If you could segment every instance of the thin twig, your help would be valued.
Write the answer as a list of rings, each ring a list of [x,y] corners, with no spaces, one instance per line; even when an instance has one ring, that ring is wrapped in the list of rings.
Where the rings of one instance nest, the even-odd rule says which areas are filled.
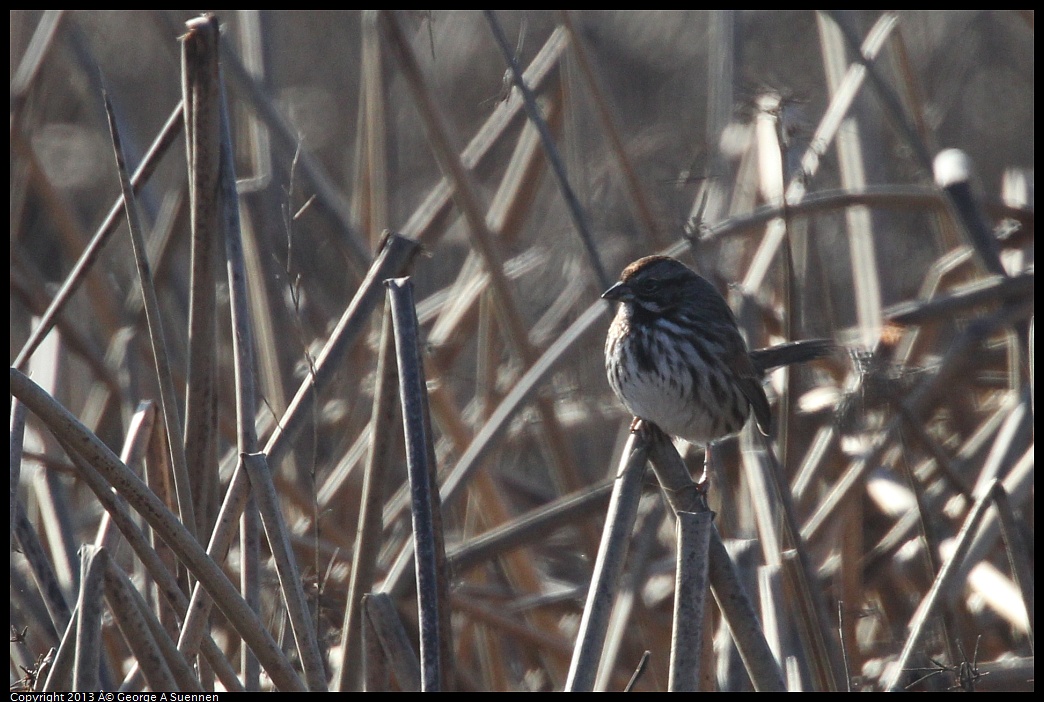
[[[632,434],[624,451],[614,485],[601,542],[595,562],[590,586],[565,687],[566,691],[591,691],[595,680],[614,594],[623,566],[629,540],[637,513],[648,456],[648,446],[644,441],[640,441],[637,434]]]
[[[567,205],[575,227],[587,254],[589,264],[593,270],[597,282],[601,290],[607,289],[612,283],[605,270],[595,246],[595,242],[587,222],[587,218],[571,186],[565,167],[553,138],[536,102],[535,97],[525,81],[522,70],[516,57],[493,10],[483,10],[497,44],[509,65],[515,84],[522,96],[524,105],[530,120],[537,128],[557,181],[561,193]]]
[[[57,318],[85,278],[87,272],[97,260],[102,249],[116,229],[125,206],[122,194],[113,205],[91,241],[83,252],[19,353],[12,366],[21,369],[54,326]],[[141,189],[151,176],[183,127],[183,105],[179,101],[131,179],[135,192]]]
[[[407,466],[411,491],[411,505],[415,553],[420,639],[421,691],[439,691],[449,682],[444,677],[443,666],[450,663],[442,660],[443,637],[450,638],[452,632],[443,628],[443,609],[449,605],[444,595],[445,574],[440,572],[445,560],[439,512],[438,492],[435,486],[435,467],[431,465],[430,428],[426,419],[427,409],[424,374],[418,347],[417,322],[410,280],[406,278],[387,281],[396,343],[396,357],[406,446]]]
[[[197,532],[193,494],[183,442],[183,427],[176,400],[176,395],[157,293],[153,283],[142,232],[142,223],[127,170],[114,112],[109,97],[105,94],[104,99],[129,228],[140,285],[142,290],[160,394],[160,402],[166,428],[180,516],[185,527],[194,537]]]

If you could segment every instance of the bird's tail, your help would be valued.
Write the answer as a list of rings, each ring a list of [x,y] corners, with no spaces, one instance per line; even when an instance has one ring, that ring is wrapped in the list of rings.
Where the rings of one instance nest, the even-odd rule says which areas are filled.
[[[812,339],[785,343],[770,347],[751,351],[750,356],[757,373],[761,374],[778,367],[809,361],[828,356],[835,352],[837,347],[831,339]]]

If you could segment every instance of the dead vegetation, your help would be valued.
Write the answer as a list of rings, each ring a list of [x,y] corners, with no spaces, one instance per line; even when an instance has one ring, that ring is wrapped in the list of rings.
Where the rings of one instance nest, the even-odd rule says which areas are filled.
[[[226,11],[204,20],[184,11],[12,11],[11,18],[11,690],[453,689],[474,690],[1004,689],[1033,690],[1033,12],[410,12]],[[604,379],[602,345],[611,310],[598,296],[629,260],[661,250],[683,258],[722,287],[753,346],[824,336],[840,345],[836,357],[769,378],[777,428],[767,443],[751,429],[714,447],[707,501],[691,490],[704,456],[690,447],[681,458],[657,431],[634,433]]]

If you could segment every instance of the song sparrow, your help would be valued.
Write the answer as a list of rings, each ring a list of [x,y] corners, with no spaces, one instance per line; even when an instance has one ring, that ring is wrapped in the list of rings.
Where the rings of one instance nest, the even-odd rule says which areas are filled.
[[[637,418],[654,423],[667,433],[701,445],[741,430],[752,408],[759,429],[767,435],[771,421],[770,406],[760,381],[768,369],[828,355],[833,345],[827,340],[800,341],[749,352],[728,304],[711,283],[675,259],[664,256],[649,256],[630,263],[623,271],[619,281],[602,294],[602,298],[622,302],[609,329],[605,347],[605,361],[609,383],[626,408]]]

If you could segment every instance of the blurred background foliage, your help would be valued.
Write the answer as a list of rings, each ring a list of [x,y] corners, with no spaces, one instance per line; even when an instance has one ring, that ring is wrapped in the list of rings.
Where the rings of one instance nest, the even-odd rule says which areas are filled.
[[[569,38],[537,93],[601,264],[611,280],[628,261],[669,247],[729,293],[753,346],[815,336],[832,337],[851,352],[772,384],[796,400],[781,461],[792,482],[824,426],[837,434],[797,504],[804,521],[842,473],[880,439],[896,412],[893,400],[932,372],[974,315],[966,311],[924,324],[920,337],[892,317],[898,306],[946,289],[987,278],[967,257],[947,267],[967,243],[940,198],[924,155],[959,147],[974,165],[973,188],[992,227],[999,227],[1007,273],[1033,275],[1034,49],[1032,11],[901,11],[838,133],[859,156],[862,183],[848,181],[836,144],[827,145],[813,174],[798,166],[836,89],[831,60],[846,68],[882,11],[579,11],[498,11],[497,16],[524,69],[561,33]],[[363,11],[215,11],[223,29],[223,75],[231,113],[245,237],[252,241],[254,316],[258,326],[263,435],[282,413],[358,286],[384,228],[416,236],[408,224],[443,177],[425,121],[385,32]],[[132,170],[182,98],[179,36],[196,11],[11,11],[10,353],[13,364],[37,320],[120,194],[100,92],[110,94]],[[942,456],[962,462],[964,485],[975,485],[1001,410],[1024,402],[1032,356],[1013,363],[1001,335],[975,351],[973,370],[917,420],[932,443],[899,435],[888,439],[842,516],[807,545],[820,572],[828,611],[846,610],[848,673],[858,686],[879,687],[935,569],[917,553],[918,529],[907,531],[910,553],[878,543],[916,504],[911,495],[938,488]],[[454,580],[460,688],[560,690],[602,523],[596,509],[526,546],[540,579],[527,590],[495,556]],[[373,392],[379,318],[319,396],[315,413],[276,472],[331,668],[336,666]],[[574,478],[558,476],[544,416],[529,402],[483,461],[503,510],[491,512],[477,489],[446,511],[447,543],[451,546],[614,474],[629,423],[604,380],[601,351],[608,313],[576,341],[535,393],[551,406]],[[449,470],[529,365],[508,344],[488,289],[464,309],[453,309],[463,282],[478,280],[467,221],[452,207],[435,217],[413,269],[429,384],[441,389],[434,417],[439,470]],[[120,446],[137,403],[158,396],[130,242],[123,221],[58,322],[61,340],[46,343],[23,368],[110,446]],[[484,125],[515,104],[506,129],[469,171],[480,203],[494,202],[526,120],[485,16],[480,11],[412,11],[395,13],[453,148],[460,153]],[[539,355],[594,303],[603,289],[555,178],[541,161],[521,178],[510,231],[495,242],[534,352]],[[183,136],[139,193],[176,379],[187,374],[190,233]],[[63,453],[29,423],[19,498],[60,562],[66,600],[75,601],[75,548],[93,538],[101,508],[76,481]],[[664,689],[673,575],[671,522],[656,512],[632,564],[635,614],[602,684],[619,690],[645,648],[655,652],[638,689]],[[728,227],[762,206],[778,206],[757,125],[766,118],[776,130],[779,172],[811,193],[881,190],[898,198],[870,204],[862,221],[842,206],[826,206],[788,221],[787,248],[772,255],[763,277],[748,277],[766,222]],[[970,589],[948,603],[947,625],[923,648],[943,660],[959,640],[969,657],[980,635],[979,663],[1031,656],[1023,617],[999,612]],[[726,442],[711,492],[723,537],[757,537],[736,439]],[[226,282],[219,276],[217,457],[235,450],[233,382]],[[953,508],[921,517],[940,538],[954,535],[969,503],[948,483],[934,504]],[[12,626],[34,623],[39,604],[12,554]],[[389,505],[377,581],[401,547],[410,522]],[[12,658],[12,674],[51,645],[37,624]],[[490,612],[518,621],[533,610],[549,616],[524,620],[560,647],[510,632]],[[45,527],[40,482],[54,483],[64,529]],[[1032,450],[1032,412],[1007,465]],[[385,493],[392,501],[405,476],[398,460]],[[1033,497],[1018,501],[1031,545]],[[265,614],[276,630],[282,621],[277,600],[265,599]],[[904,494],[884,497],[874,491],[873,475]],[[985,557],[1008,575],[1002,547]],[[955,685],[949,671],[923,685]],[[123,647],[109,642],[111,661],[125,660]],[[867,303],[860,277],[877,287]]]

